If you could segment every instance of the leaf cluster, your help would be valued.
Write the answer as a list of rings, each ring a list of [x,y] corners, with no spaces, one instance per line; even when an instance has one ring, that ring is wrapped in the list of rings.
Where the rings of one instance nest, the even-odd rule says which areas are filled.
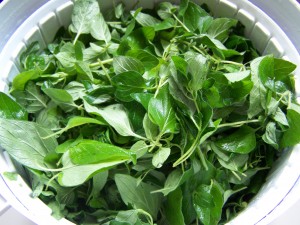
[[[40,49],[37,43],[32,43],[19,59],[24,70],[11,82],[10,96],[0,92],[0,145],[16,160],[27,168],[29,180],[33,190],[33,197],[39,197],[51,208],[56,219],[64,217],[78,224],[103,224],[112,225],[197,224],[212,225],[225,223],[246,207],[248,202],[258,191],[267,173],[284,148],[297,144],[300,140],[300,107],[295,98],[293,70],[296,66],[290,62],[269,55],[260,57],[249,40],[242,35],[242,25],[233,18],[215,18],[203,8],[188,0],[182,0],[178,6],[167,2],[159,3],[154,10],[134,9],[128,13],[123,4],[119,4],[106,14],[102,14],[96,0],[76,0],[74,6],[71,24],[68,30],[60,30],[55,39],[46,49]]]

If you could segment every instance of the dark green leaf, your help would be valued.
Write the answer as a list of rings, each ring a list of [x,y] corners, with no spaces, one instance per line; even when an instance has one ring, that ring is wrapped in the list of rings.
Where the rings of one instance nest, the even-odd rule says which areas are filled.
[[[162,133],[173,133],[177,131],[177,124],[176,119],[175,112],[172,106],[168,89],[167,85],[161,89],[160,90],[157,96],[153,98],[149,101],[148,111],[149,117],[152,121],[153,122],[159,126],[161,134]]]
[[[136,209],[142,209],[149,213],[155,221],[160,207],[161,201],[161,195],[157,193],[151,194],[156,188],[155,186],[142,182],[138,184],[138,180],[134,178],[129,175],[121,174],[115,174],[115,181],[123,201],[127,205],[132,205]]]
[[[256,143],[255,130],[247,126],[243,126],[237,130],[229,135],[219,139],[213,143],[223,151],[238,153],[242,154],[246,154],[254,150],[256,146]]]
[[[116,87],[116,89],[115,96],[119,99],[125,102],[127,102],[132,101],[131,94],[142,92],[145,87],[146,89],[146,84],[144,78],[138,73],[134,71],[128,71],[126,72],[120,73],[112,78],[112,81]]]

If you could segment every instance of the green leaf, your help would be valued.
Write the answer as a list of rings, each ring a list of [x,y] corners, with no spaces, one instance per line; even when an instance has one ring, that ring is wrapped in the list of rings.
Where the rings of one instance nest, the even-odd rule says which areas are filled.
[[[98,14],[94,16],[90,26],[91,26],[91,34],[94,38],[98,40],[102,40],[105,41],[106,45],[111,41],[111,34],[109,30],[108,26],[103,17],[101,13]]]
[[[28,118],[28,114],[24,108],[12,99],[9,96],[2,92],[0,92],[0,118],[9,119],[23,120],[27,120]]]
[[[266,101],[267,91],[262,82],[260,79],[260,64],[263,59],[263,57],[259,57],[261,58],[257,58],[251,62],[250,66],[251,68],[251,79],[253,83],[253,87],[250,93],[250,97],[249,101],[250,103],[248,112],[248,116],[250,119],[257,115],[262,111],[266,109]]]
[[[203,9],[198,5],[192,2],[188,2],[188,5],[183,16],[183,21],[186,26],[191,32],[195,32],[198,28],[199,24],[199,20],[200,22],[202,17],[209,16],[209,14]]]
[[[88,63],[79,61],[75,63],[75,67],[78,74],[84,75],[84,76],[86,80],[88,79],[92,81],[94,80],[94,78],[91,70]]]
[[[66,111],[70,111],[77,107],[73,100],[72,96],[65,90],[61,89],[53,88],[42,88],[43,92],[48,96],[58,105],[64,110]]]
[[[191,75],[191,80],[189,84],[190,88],[194,91],[198,91],[198,90],[202,89],[203,84],[206,79],[208,73],[210,69],[209,60],[208,62],[207,58],[200,54],[186,54],[186,56],[185,57],[188,63],[188,71]]]
[[[73,145],[69,148],[70,156],[72,163],[79,165],[94,164],[104,162],[102,163],[108,162],[128,160],[134,160],[135,154],[132,152],[110,144],[108,144],[93,140],[83,139],[78,142],[74,145]]]
[[[273,122],[269,122],[266,127],[266,130],[263,136],[262,137],[262,138],[266,143],[271,145],[272,146],[276,149],[280,148],[279,147],[279,146],[276,133],[277,132],[276,128],[276,124]]]
[[[254,150],[256,146],[256,141],[255,130],[247,126],[243,126],[237,130],[229,135],[221,138],[214,142],[217,147],[224,151],[243,154],[246,154]]]
[[[199,219],[205,225],[217,225],[221,218],[223,202],[223,198],[222,193],[220,189],[217,184],[213,181],[210,185],[200,185],[196,190],[193,196],[193,204]]]
[[[152,160],[152,163],[154,167],[159,168],[161,168],[166,160],[167,160],[171,152],[171,150],[172,149],[163,147],[159,149],[154,153]]]
[[[130,151],[136,154],[136,158],[138,159],[145,155],[148,151],[149,147],[145,142],[146,141],[137,141],[136,143],[131,146]]]
[[[137,179],[129,175],[121,174],[115,174],[115,181],[119,192],[123,201],[126,205],[130,205],[137,209],[142,209],[149,213],[153,218],[155,220],[156,220],[158,212],[160,208],[161,200],[162,200],[161,195],[157,193],[153,194],[150,193],[156,189],[156,187],[147,183],[143,182],[139,182],[139,185]]]
[[[6,150],[13,158],[23,165],[31,168],[39,170],[43,170],[49,166],[44,162],[44,157],[49,153],[54,152],[57,145],[57,142],[55,138],[43,139],[42,137],[53,134],[51,131],[35,123],[31,122],[15,120],[4,119],[0,118],[0,146]]]
[[[106,125],[106,123],[94,118],[86,117],[75,116],[68,120],[66,127],[65,127],[59,131],[54,134],[62,134],[64,132],[68,131],[68,130],[73,128],[76,127],[87,124],[91,124]]]
[[[300,130],[300,122],[299,124],[300,118],[300,106],[297,104],[292,103],[289,107],[287,111],[287,121],[288,119],[289,128],[284,133],[280,143],[280,146],[284,148],[285,147],[289,147],[297,144],[300,142],[300,138],[299,134]]]
[[[131,101],[133,100],[131,96],[131,94],[141,92],[143,92],[144,88],[146,88],[146,83],[143,77],[138,73],[134,71],[128,71],[119,74],[113,77],[112,80],[113,84],[117,87],[116,88],[115,96],[122,101],[127,102]]]
[[[159,62],[158,58],[154,55],[144,50],[140,49],[134,49],[136,50],[131,50],[127,52],[127,56],[129,56],[139,60],[143,65],[146,71],[150,70],[155,67],[159,64]]]
[[[170,195],[168,194],[172,192],[175,190],[181,185],[192,177],[194,173],[194,171],[192,168],[182,173],[181,170],[177,169],[174,170],[169,174],[165,183],[164,188],[154,191],[154,193],[158,192],[162,192],[164,195],[165,196]]]
[[[158,136],[159,132],[159,127],[150,120],[148,114],[145,114],[143,121],[143,127],[147,138],[151,140],[156,140],[154,139]]]
[[[148,27],[146,26],[152,27],[156,25],[156,24],[161,22],[160,20],[150,15],[145,13],[139,12],[135,17],[136,21],[141,25],[144,27]],[[135,12],[133,11],[131,13],[133,16]]]
[[[153,96],[153,94],[149,93],[132,93],[131,96],[132,98],[141,104],[142,104],[143,107],[147,110],[148,110],[148,106],[150,101]]]
[[[149,118],[156,124],[158,125],[162,134],[165,133],[175,133],[177,130],[177,125],[175,113],[171,103],[171,100],[167,86],[166,86],[161,89],[160,90],[157,96],[152,98],[149,102],[148,111]]]
[[[55,56],[59,61],[62,65],[62,66],[66,68],[70,68],[74,67],[75,64],[77,60],[76,58],[76,54],[75,47],[72,43],[68,42],[61,47],[59,52],[55,54]]]
[[[90,33],[91,29],[91,25],[97,16],[99,15],[100,11],[98,2],[95,0],[77,0],[74,5],[74,8],[72,14],[72,23],[70,26],[70,30],[75,33],[79,34],[85,34]]]
[[[115,73],[118,74],[129,71],[134,71],[138,73],[143,74],[144,72],[144,67],[141,61],[132,57],[126,56],[116,56],[118,57],[114,57],[113,65]]]
[[[169,223],[169,224],[178,225],[185,225],[184,218],[182,211],[182,192],[180,188],[177,188],[176,190],[171,193],[167,196],[167,202],[165,206],[166,212],[166,216]]]
[[[77,186],[82,184],[96,174],[107,170],[117,165],[125,162],[126,160],[115,161],[109,162],[103,162],[94,164],[82,165],[76,165],[72,163],[69,155],[69,151],[67,151],[62,157],[62,163],[64,167],[60,170],[63,170],[59,173],[58,180],[59,184],[63,186],[68,187]]]
[[[224,75],[228,80],[229,82],[233,82],[232,83],[241,81],[248,77],[250,75],[250,71],[246,70],[246,71],[237,72],[229,73],[225,73]]]
[[[12,82],[12,86],[11,91],[18,90],[23,91],[28,81],[37,79],[40,75],[39,75],[38,71],[34,70],[28,70],[30,71],[25,71],[19,74],[14,78]]]
[[[297,66],[291,62],[281,59],[274,58],[274,73],[276,80],[280,80],[284,79],[287,75],[291,74],[296,68]]]
[[[26,87],[27,88],[23,91],[15,91],[11,93],[16,99],[17,102],[25,108],[28,113],[34,113],[39,111],[45,108],[47,108],[48,97],[44,95],[40,92],[40,87],[36,85],[32,82],[29,82]]]
[[[100,116],[122,136],[134,136],[139,138],[143,138],[142,137],[138,135],[133,131],[127,114],[123,105],[119,104],[113,104],[101,109],[90,105],[86,102],[84,102],[84,104],[85,108],[88,113],[95,114]]]
[[[237,25],[237,20],[229,18],[217,18],[213,20],[210,25],[207,32],[209,36],[210,36],[222,42],[224,42],[228,37],[231,28]]]

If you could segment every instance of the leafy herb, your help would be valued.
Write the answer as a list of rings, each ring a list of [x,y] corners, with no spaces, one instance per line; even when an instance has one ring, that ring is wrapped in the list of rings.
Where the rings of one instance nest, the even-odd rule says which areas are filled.
[[[202,224],[207,225],[224,224],[238,214],[264,183],[264,177],[284,148],[300,143],[300,105],[296,102],[293,72],[296,66],[290,62],[268,55],[259,57],[249,40],[241,35],[241,24],[233,18],[214,18],[209,11],[188,0],[182,0],[178,6],[166,1],[157,5],[156,10],[133,9],[128,13],[123,4],[116,5],[112,12],[102,14],[97,0],[77,0],[74,4],[71,24],[68,31],[61,31],[47,49],[41,50],[37,43],[32,43],[21,56],[20,63],[24,69],[11,83],[10,96],[0,92],[0,145],[27,170],[34,197],[40,197],[52,210],[56,218],[64,217],[78,224],[136,225],[173,224]]]

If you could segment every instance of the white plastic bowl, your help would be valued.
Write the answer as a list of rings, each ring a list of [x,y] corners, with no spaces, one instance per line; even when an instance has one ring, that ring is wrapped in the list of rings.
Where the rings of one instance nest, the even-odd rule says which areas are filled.
[[[19,9],[17,18],[21,19],[28,18],[18,28],[17,25],[21,21],[9,22],[16,28],[15,32],[7,33],[0,43],[0,66],[1,70],[0,77],[0,91],[8,91],[8,83],[20,70],[18,59],[22,51],[33,41],[39,41],[42,47],[51,41],[59,27],[63,26],[67,27],[70,22],[70,17],[73,6],[73,2],[69,0],[53,0],[49,1],[41,0],[27,0],[27,4],[21,4],[26,7]],[[216,16],[220,16],[233,17],[241,21],[246,27],[245,33],[253,42],[255,47],[263,54],[267,54],[271,53],[278,57],[282,57],[293,62],[298,65],[300,65],[300,56],[293,44],[287,36],[274,21],[258,8],[247,0],[198,0],[197,3],[206,3]],[[300,147],[296,146],[284,154],[276,164],[268,177],[266,182],[258,194],[250,203],[247,209],[242,212],[228,224],[239,225],[268,224],[276,215],[273,213],[298,180],[300,173],[300,164],[298,160],[300,157]],[[10,159],[5,151],[0,150],[0,194],[5,197],[9,204],[37,224],[57,224],[66,225],[72,223],[64,219],[58,221],[51,216],[51,210],[39,199],[30,198],[31,190],[23,179],[19,176],[17,181],[13,181],[7,180],[3,175],[3,171],[16,171],[16,166],[12,164]],[[155,3],[160,2],[160,0],[140,0],[140,5],[146,8],[152,8]],[[297,96],[299,96],[300,84],[299,85],[300,71],[300,67],[295,71],[296,79],[296,86]],[[15,10],[12,6],[20,3],[16,0],[4,1],[11,10]],[[101,1],[101,9],[104,10],[112,5],[112,1]],[[129,0],[123,2],[128,3],[128,8],[137,1]],[[0,20],[5,18],[0,9]],[[1,31],[10,30],[2,26]],[[32,9],[37,9],[36,11],[31,14]],[[6,16],[13,18],[11,15]],[[171,1],[175,3],[179,1]]]

